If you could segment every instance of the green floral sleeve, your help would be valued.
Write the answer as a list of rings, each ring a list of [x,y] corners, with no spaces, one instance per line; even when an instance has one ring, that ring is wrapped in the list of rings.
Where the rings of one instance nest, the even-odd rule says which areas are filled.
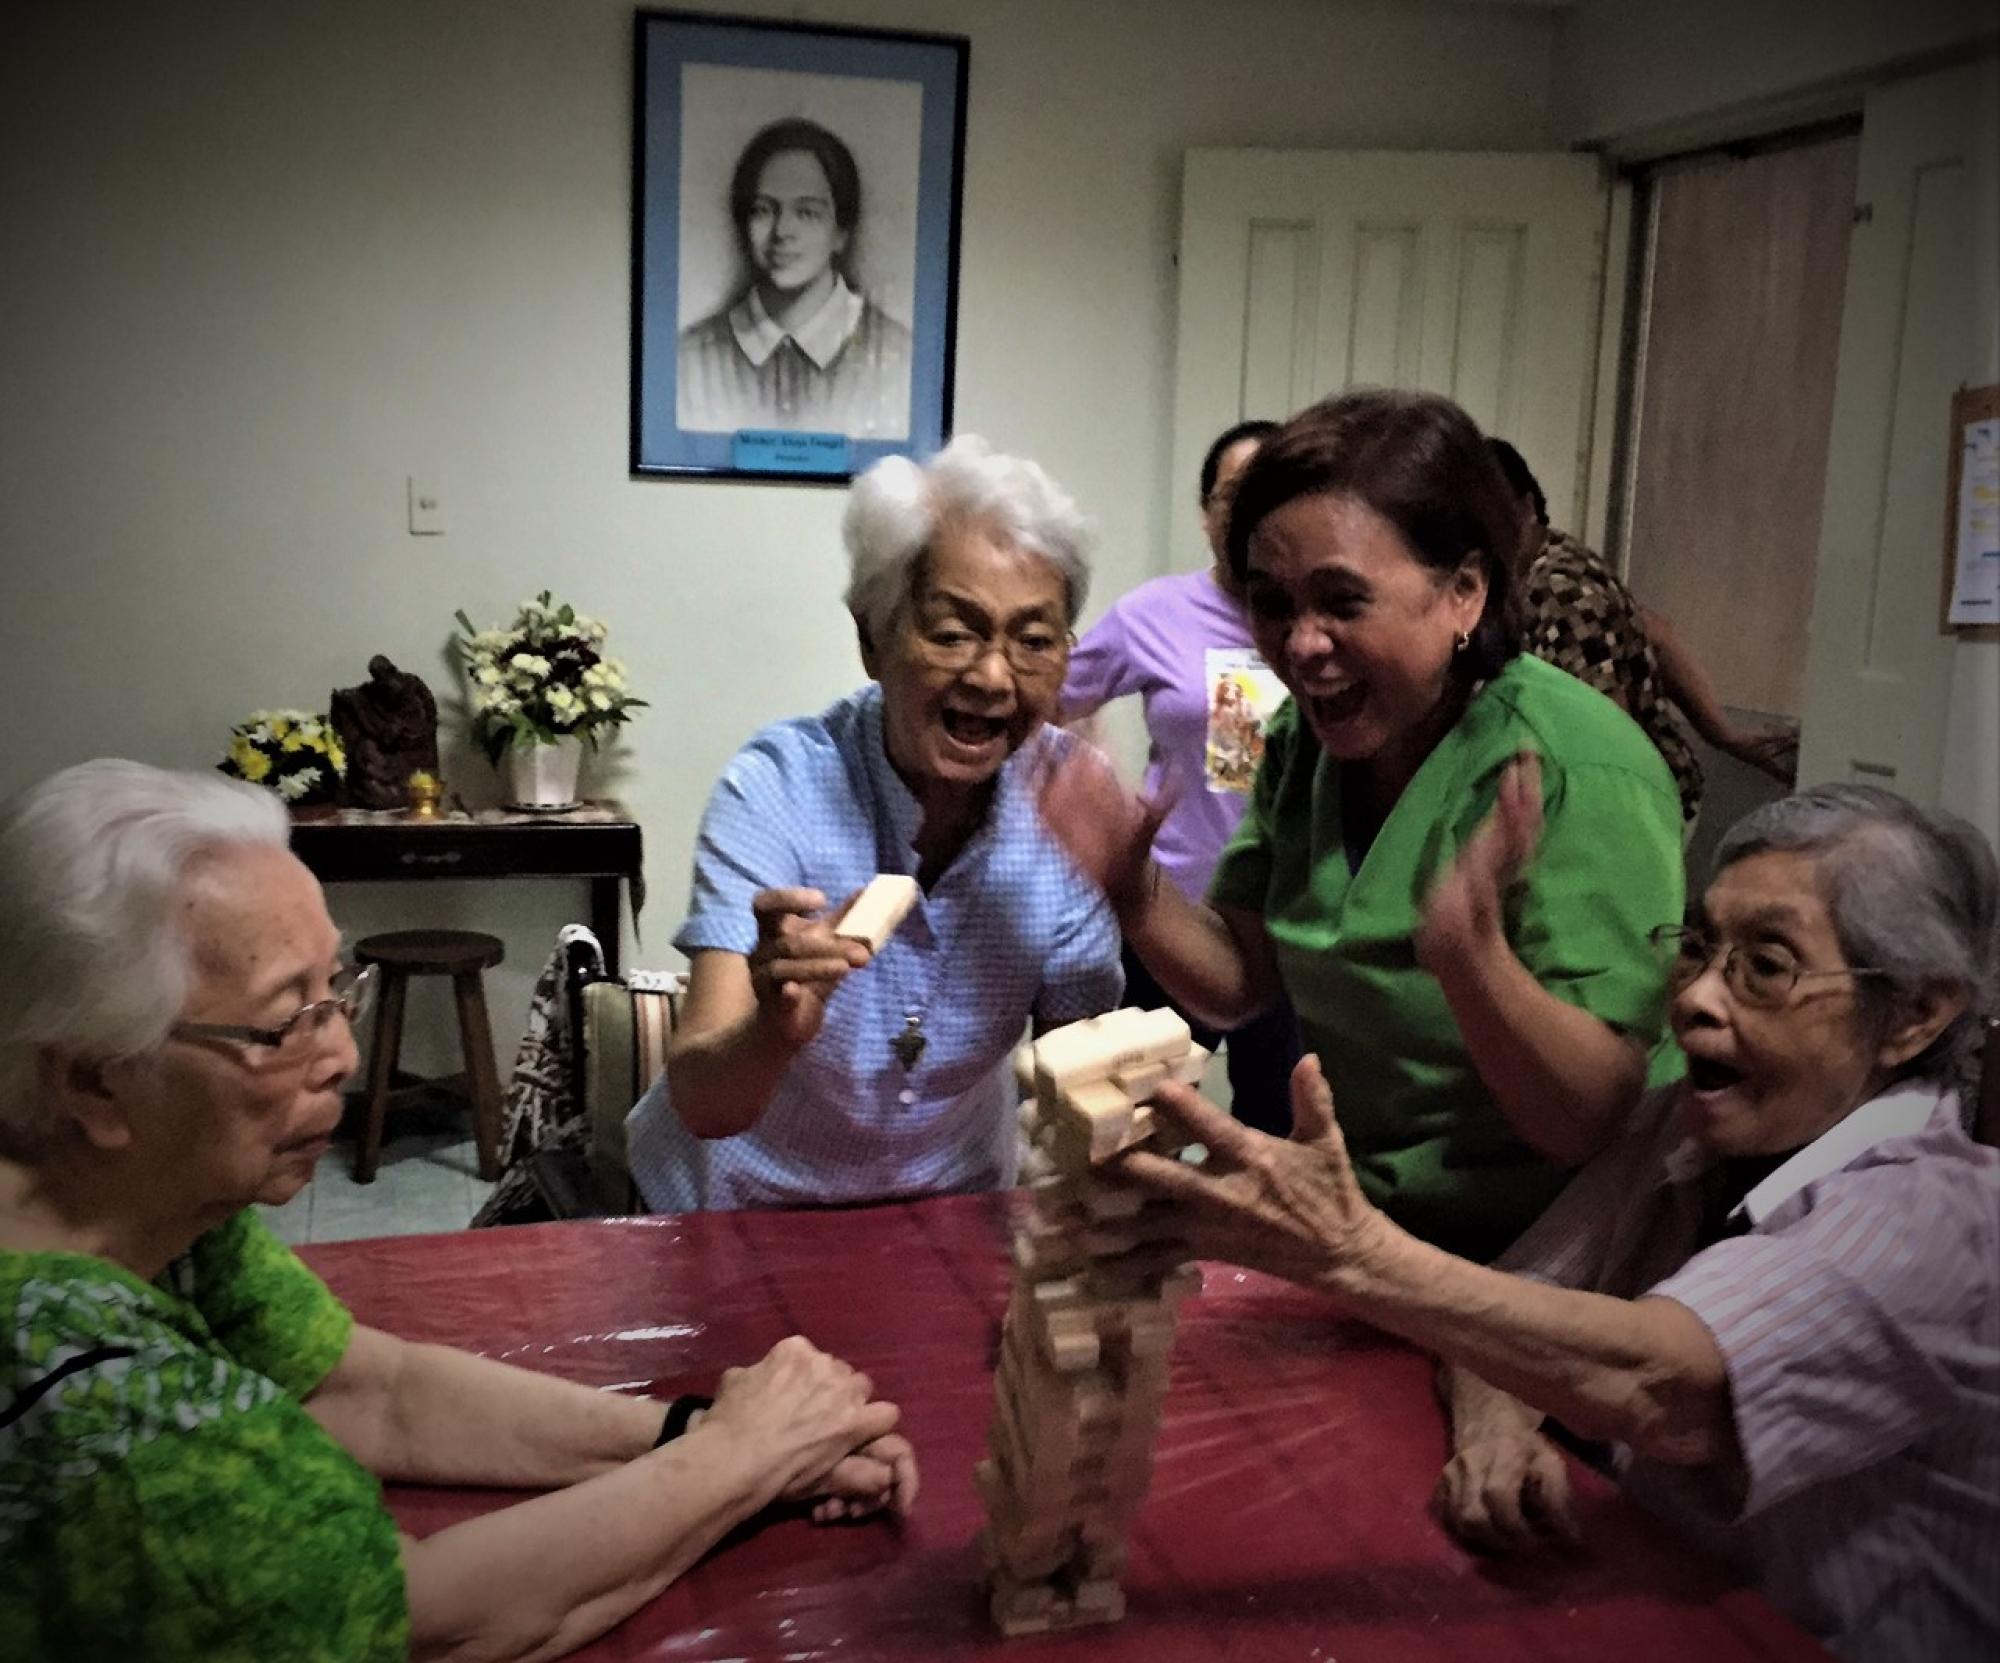
[[[254,1378],[219,1366],[211,1375],[212,1397],[197,1406],[185,1402],[176,1420],[197,1419],[193,1427],[165,1426],[83,1481],[67,1486],[62,1505],[45,1522],[49,1574],[41,1585],[60,1597],[39,1613],[40,1657],[145,1659],[158,1663],[403,1663],[408,1654],[407,1602],[397,1532],[375,1482],[287,1396],[238,1408],[255,1390]]]
[[[217,1341],[243,1367],[268,1378],[301,1400],[322,1382],[345,1352],[353,1331],[353,1318],[326,1287],[263,1223],[248,1207],[198,1241],[190,1256],[190,1286],[179,1290],[200,1313]]]

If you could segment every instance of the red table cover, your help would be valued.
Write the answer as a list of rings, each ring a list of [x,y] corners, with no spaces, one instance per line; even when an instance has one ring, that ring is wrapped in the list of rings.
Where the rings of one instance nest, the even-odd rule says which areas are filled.
[[[1008,1286],[1006,1197],[981,1196],[841,1212],[730,1212],[396,1238],[308,1247],[305,1256],[363,1321],[410,1338],[454,1345],[595,1385],[665,1395],[708,1387],[721,1367],[751,1360],[794,1331],[869,1372],[881,1394],[899,1401],[922,1464],[923,1491],[911,1520],[822,1527],[787,1518],[725,1544],[660,1598],[578,1656],[597,1659],[953,1660],[977,1654],[1029,1662],[1055,1656],[1152,1663],[1422,1663],[1453,1658],[1493,1663],[1686,1663],[1828,1655],[1764,1601],[1684,1550],[1593,1474],[1574,1469],[1585,1552],[1518,1562],[1489,1562],[1458,1549],[1426,1509],[1446,1448],[1425,1357],[1339,1316],[1325,1299],[1254,1274],[1210,1264],[1202,1293],[1184,1306],[1151,1491],[1134,1525],[1124,1622],[1063,1635],[1001,1640],[989,1629],[977,1590],[975,1536],[982,1519],[971,1476],[993,1410],[992,1373]],[[512,1493],[396,1487],[387,1494],[401,1525],[419,1536],[516,1497]]]

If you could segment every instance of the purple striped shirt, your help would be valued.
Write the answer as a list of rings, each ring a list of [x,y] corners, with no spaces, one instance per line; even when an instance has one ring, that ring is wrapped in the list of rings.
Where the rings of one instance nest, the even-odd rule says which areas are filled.
[[[1668,1297],[1692,1311],[1710,1331],[1725,1359],[1742,1466],[1731,1470],[1674,1468],[1623,1456],[1626,1487],[1710,1551],[1742,1568],[1766,1595],[1852,1663],[1947,1663],[2000,1656],[2000,1155],[1965,1136],[1955,1096],[1920,1082],[1903,1085],[1864,1105],[1754,1188],[1737,1211],[1746,1233],[1693,1251],[1718,1170],[1679,1127],[1674,1086],[1643,1100],[1620,1142],[1585,1169],[1499,1263],[1532,1279],[1624,1297]]]

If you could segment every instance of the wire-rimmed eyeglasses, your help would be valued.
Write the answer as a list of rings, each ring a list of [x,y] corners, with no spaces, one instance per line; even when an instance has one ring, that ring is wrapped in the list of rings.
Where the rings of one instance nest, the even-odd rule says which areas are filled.
[[[352,1024],[358,1023],[371,1009],[378,981],[376,966],[371,965],[358,969],[347,966],[333,976],[331,997],[305,1004],[280,1024],[270,1027],[235,1024],[177,1022],[168,1030],[171,1037],[187,1040],[222,1040],[274,1050],[295,1050],[320,1031],[337,1014]]]
[[[929,623],[914,622],[911,636],[920,657],[933,668],[952,673],[964,673],[998,646],[1016,676],[1031,680],[1061,676],[1076,636],[1038,623],[994,637],[983,635],[953,620]]]
[[[1722,943],[1707,931],[1691,925],[1665,925],[1652,930],[1651,939],[1665,959],[1670,987],[1677,992],[1699,978],[1720,957],[1724,984],[1745,1004],[1769,1010],[1784,1007],[1801,981],[1837,977],[1867,977],[1887,974],[1880,969],[1861,967],[1814,971],[1803,967],[1789,950],[1772,941],[1752,944]]]

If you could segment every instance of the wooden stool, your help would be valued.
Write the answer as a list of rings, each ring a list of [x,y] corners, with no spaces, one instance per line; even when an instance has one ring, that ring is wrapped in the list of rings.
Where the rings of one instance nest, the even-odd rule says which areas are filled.
[[[358,964],[379,966],[382,974],[367,1085],[366,1116],[355,1163],[356,1182],[371,1183],[376,1175],[387,1110],[394,1105],[440,1089],[469,1098],[473,1114],[480,1177],[489,1181],[498,1177],[501,1115],[499,1082],[481,972],[503,961],[503,942],[487,934],[455,930],[415,930],[380,934],[364,938],[354,950]],[[450,975],[454,986],[465,1067],[460,1075],[432,1080],[399,1079],[396,1070],[407,987],[411,977]]]

